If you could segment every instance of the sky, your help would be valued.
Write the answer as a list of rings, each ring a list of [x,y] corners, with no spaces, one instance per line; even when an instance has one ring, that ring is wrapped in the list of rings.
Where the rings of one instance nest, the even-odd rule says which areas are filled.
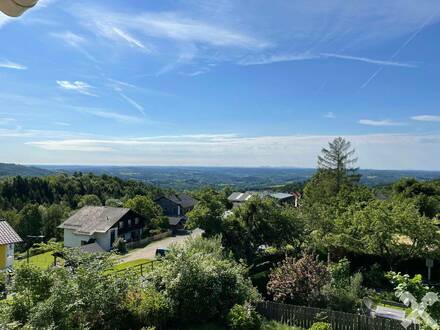
[[[190,0],[78,0],[72,1],[40,0],[39,4],[19,18],[0,17],[0,162],[31,164],[160,165],[316,167],[317,153],[333,138],[341,136],[352,142],[362,168],[440,170],[440,7],[437,0],[380,0],[358,1],[332,0],[218,0],[212,1]]]

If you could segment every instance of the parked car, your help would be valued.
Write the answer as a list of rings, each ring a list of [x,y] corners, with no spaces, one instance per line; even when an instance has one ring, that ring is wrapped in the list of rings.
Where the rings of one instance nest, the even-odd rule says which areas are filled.
[[[157,248],[155,253],[156,257],[164,257],[170,250],[171,249],[165,248]]]

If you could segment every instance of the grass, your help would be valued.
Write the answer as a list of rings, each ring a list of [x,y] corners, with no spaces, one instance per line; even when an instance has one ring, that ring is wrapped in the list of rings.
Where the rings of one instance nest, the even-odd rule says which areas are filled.
[[[29,259],[29,264],[35,265],[36,266],[42,269],[46,269],[50,267],[53,263],[54,259],[52,255],[52,251],[32,256]],[[26,264],[27,262],[26,256],[25,258],[20,260],[16,260],[15,263],[18,265]]]
[[[113,267],[113,271],[125,270],[126,269],[151,261],[148,259],[137,259],[135,260],[118,264],[114,266]],[[148,267],[147,264],[146,267]]]
[[[262,330],[303,330],[302,328],[290,326],[288,325],[282,324],[278,322],[274,321],[264,321],[262,326],[261,329]]]

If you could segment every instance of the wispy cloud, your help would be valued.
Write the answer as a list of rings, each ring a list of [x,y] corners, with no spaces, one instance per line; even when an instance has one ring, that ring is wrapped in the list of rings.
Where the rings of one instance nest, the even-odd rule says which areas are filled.
[[[385,66],[393,66],[411,68],[415,68],[418,67],[414,64],[401,62],[382,60],[374,59],[366,57],[362,57],[346,55],[342,54],[326,53],[324,53],[320,55],[324,56],[323,57],[340,59],[343,60],[358,61],[373,64]]]
[[[11,118],[7,117],[5,118],[0,118],[0,125],[8,125],[12,124],[16,122],[16,119],[15,118]]]
[[[14,69],[17,70],[26,70],[27,68],[25,65],[14,62],[7,60],[0,60],[0,68]]]
[[[123,31],[117,27],[113,27],[112,30],[114,34],[123,40],[127,42],[130,46],[139,48],[147,52],[151,53],[152,51],[151,47],[146,47],[143,43],[132,36],[128,33]]]
[[[266,136],[247,137],[234,134],[193,134],[187,135],[153,136],[118,138],[102,137],[55,138],[30,141],[26,144],[42,149],[61,151],[101,152],[108,155],[103,159],[108,159],[117,164],[128,163],[166,165],[174,164],[189,165],[272,166],[289,166],[310,167],[316,165],[316,157],[323,145],[332,140],[335,136],[329,135],[306,135]],[[406,134],[367,134],[343,136],[352,142],[355,147],[361,161],[360,166],[368,168],[423,168],[440,166],[440,157],[433,158],[432,154],[440,147],[440,136],[436,134],[428,135]],[[83,154],[84,159],[88,159],[89,155]]]
[[[417,115],[419,116],[415,116],[411,117],[412,120],[426,122],[440,122],[440,116],[438,115]]]
[[[325,118],[332,119],[336,118],[336,114],[335,116],[334,112],[327,112],[324,116]]]
[[[145,116],[145,114],[144,107],[135,101],[131,98],[122,93],[120,93],[120,96],[125,100],[132,106],[136,109],[143,115]]]
[[[123,123],[137,123],[142,122],[142,119],[137,117],[127,115],[112,111],[107,111],[103,109],[98,108],[80,107],[74,107],[75,110],[79,112],[91,115],[96,117],[113,120]]]
[[[312,60],[320,58],[320,56],[307,53],[301,54],[295,54],[273,55],[258,55],[248,56],[238,61],[238,65],[259,65],[270,64],[280,62],[301,61],[308,60]]]
[[[401,126],[405,123],[393,121],[388,119],[382,120],[374,120],[366,119],[362,119],[358,121],[359,124],[371,126]]]
[[[86,82],[78,81],[74,81],[72,82],[64,80],[57,80],[56,82],[62,89],[75,91],[82,94],[90,96],[98,96],[92,92],[93,87],[87,83]]]
[[[51,33],[51,37],[52,36],[59,39],[63,41],[68,45],[72,46],[73,47],[78,47],[86,43],[86,39],[83,37],[70,31],[65,31],[63,32],[59,32]]]

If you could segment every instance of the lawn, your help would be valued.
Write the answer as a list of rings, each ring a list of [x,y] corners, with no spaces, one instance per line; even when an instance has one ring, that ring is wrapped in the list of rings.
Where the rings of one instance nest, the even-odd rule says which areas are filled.
[[[54,260],[53,256],[52,255],[53,251],[50,251],[45,253],[32,256],[29,259],[29,264],[31,264],[40,267],[38,268],[46,269],[52,265]],[[27,261],[26,256],[24,259],[18,260],[15,261],[17,265],[19,265],[27,263]]]
[[[136,266],[137,266],[141,264],[149,263],[152,261],[148,259],[138,259],[132,261],[121,263],[114,265],[111,271],[111,272],[115,272],[129,269],[134,267],[134,269],[136,273],[140,273],[140,267],[135,267]],[[151,269],[151,265],[147,264],[143,266],[143,272],[147,271]]]

